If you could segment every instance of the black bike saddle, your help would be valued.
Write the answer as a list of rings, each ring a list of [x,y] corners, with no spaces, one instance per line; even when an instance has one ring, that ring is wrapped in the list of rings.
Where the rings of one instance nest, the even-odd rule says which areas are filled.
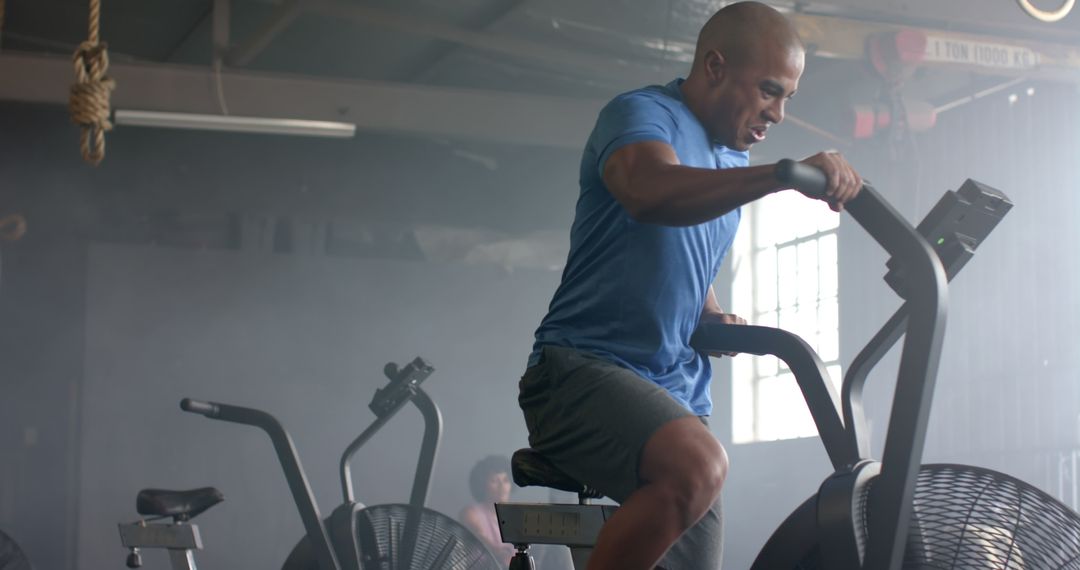
[[[579,482],[559,469],[549,460],[537,451],[531,448],[524,448],[514,452],[511,461],[512,476],[514,483],[521,487],[532,486],[542,486],[575,493],[584,498],[598,498],[604,496],[600,492]]]
[[[177,520],[188,520],[194,517],[224,500],[222,492],[212,486],[190,490],[142,489],[137,496],[136,506],[138,514],[150,516],[170,516]]]

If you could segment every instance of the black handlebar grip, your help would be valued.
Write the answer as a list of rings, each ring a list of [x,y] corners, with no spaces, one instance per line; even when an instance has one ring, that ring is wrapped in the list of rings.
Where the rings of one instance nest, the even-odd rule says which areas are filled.
[[[777,163],[774,169],[774,176],[781,182],[797,189],[808,196],[820,198],[824,196],[827,186],[827,178],[824,172],[817,168],[791,159],[783,159]]]
[[[184,398],[180,403],[181,409],[188,412],[200,414],[212,418],[217,417],[220,411],[219,406],[213,403],[195,400],[188,398]]]

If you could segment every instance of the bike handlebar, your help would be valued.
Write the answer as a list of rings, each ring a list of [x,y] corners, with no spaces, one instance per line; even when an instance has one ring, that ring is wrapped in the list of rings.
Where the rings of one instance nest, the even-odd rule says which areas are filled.
[[[914,485],[925,442],[925,434],[943,337],[947,300],[946,273],[936,253],[914,227],[868,184],[864,184],[857,196],[845,203],[845,209],[868,234],[903,266],[913,286],[905,298],[910,312],[905,331],[897,382],[882,461],[882,471],[870,504],[875,515],[871,521],[865,568],[899,568],[906,533],[906,522],[910,517]],[[837,455],[869,449],[865,426],[860,424],[862,379],[852,383],[845,381],[843,404],[846,442],[834,442],[841,448]],[[785,158],[777,164],[773,173],[778,180],[810,196],[821,197],[826,183],[826,175],[814,167]]]
[[[181,409],[187,412],[199,414],[212,419],[253,426],[261,429],[270,437],[307,533],[308,538],[312,541],[315,557],[321,569],[336,569],[341,568],[333,549],[312,491],[302,467],[291,437],[279,421],[269,413],[259,410],[215,402],[202,401],[185,398],[180,403]]]
[[[285,433],[284,428],[276,418],[268,413],[260,410],[227,404],[195,400],[185,397],[180,404],[181,410],[206,416],[207,418],[254,426],[266,431],[275,441]]]
[[[827,183],[827,178],[824,172],[817,168],[791,159],[783,159],[778,162],[774,169],[774,175],[780,182],[791,185],[809,196],[819,198],[825,194]]]
[[[185,398],[180,402],[180,406],[183,411],[200,414],[212,418],[216,419],[219,413],[219,405],[214,403],[195,400],[189,398]]]

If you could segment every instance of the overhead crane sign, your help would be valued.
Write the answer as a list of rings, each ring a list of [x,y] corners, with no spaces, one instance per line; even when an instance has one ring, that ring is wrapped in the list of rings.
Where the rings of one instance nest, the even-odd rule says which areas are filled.
[[[1039,54],[1030,48],[1014,45],[974,41],[945,36],[927,35],[924,62],[965,64],[989,68],[1018,70],[1038,68],[1040,61]]]
[[[790,16],[806,44],[813,46],[819,56],[846,59],[860,59],[868,57],[880,74],[890,78],[907,79],[912,67],[961,67],[986,75],[1016,76],[1021,75],[1029,79],[1045,79],[1057,82],[1080,83],[1080,47],[1073,44],[961,33],[939,29],[902,27],[888,24],[796,13]]]

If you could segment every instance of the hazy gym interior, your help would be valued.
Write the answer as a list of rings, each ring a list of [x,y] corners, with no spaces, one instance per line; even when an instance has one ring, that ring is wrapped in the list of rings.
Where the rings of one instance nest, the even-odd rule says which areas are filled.
[[[338,502],[337,462],[341,449],[374,418],[366,405],[383,382],[382,365],[423,356],[437,369],[426,385],[446,421],[428,506],[454,517],[469,499],[466,476],[476,459],[527,445],[515,386],[565,259],[582,146],[602,103],[624,90],[685,75],[697,28],[723,1],[529,0],[291,2],[275,0],[103,1],[101,28],[117,82],[112,108],[222,113],[328,120],[357,124],[354,138],[333,139],[117,126],[107,134],[106,158],[96,167],[84,163],[67,110],[71,52],[86,34],[86,1],[7,0],[0,37],[0,215],[20,214],[28,226],[22,239],[0,242],[0,527],[20,542],[38,569],[100,570],[124,564],[115,524],[136,519],[134,496],[141,487],[219,487],[227,501],[198,520],[206,547],[197,557],[204,568],[274,568],[304,532],[265,435],[180,412],[177,401],[187,396],[272,410],[290,428],[324,512]],[[751,156],[756,164],[837,148],[912,222],[921,219],[943,193],[971,178],[1004,191],[1016,206],[954,283],[925,461],[981,464],[1027,480],[1076,509],[1080,503],[1080,194],[1080,15],[1052,24],[1034,21],[1008,0],[825,0],[770,4],[806,18],[802,26],[837,25],[811,37],[806,73],[784,121]],[[732,465],[725,491],[725,568],[747,568],[771,530],[820,484],[830,467],[816,437],[731,445],[730,370],[718,359],[711,427],[728,449]],[[895,72],[913,124],[856,134],[856,109],[890,102],[888,82],[861,50],[869,37],[903,29],[1041,55],[1038,62],[926,61]],[[841,216],[838,244],[840,361],[845,366],[900,303],[883,282],[885,256],[850,219]],[[356,458],[358,498],[368,504],[406,501],[419,447],[421,417],[407,409]],[[866,396],[874,427],[886,425],[896,354],[872,378]],[[730,288],[732,267],[724,267],[716,283],[722,298]],[[544,500],[543,491],[520,490],[514,499]],[[164,558],[148,554],[146,568],[165,566]],[[933,125],[914,124],[929,108]]]

